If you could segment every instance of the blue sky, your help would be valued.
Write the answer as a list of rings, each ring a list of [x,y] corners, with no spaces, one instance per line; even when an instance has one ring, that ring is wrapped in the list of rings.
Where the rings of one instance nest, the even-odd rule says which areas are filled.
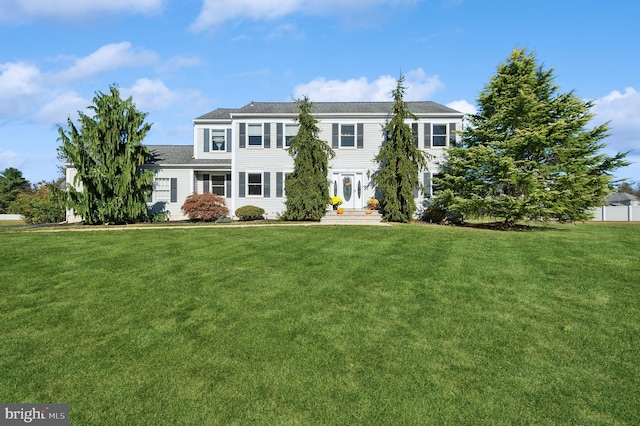
[[[519,0],[261,0],[0,0],[0,170],[16,166],[33,183],[59,177],[56,149],[59,144],[57,128],[92,103],[95,91],[107,92],[110,84],[117,84],[124,96],[130,96],[153,125],[145,144],[192,144],[192,119],[219,107],[240,107],[252,101],[287,101],[306,94],[313,101],[352,101],[389,100],[389,93],[401,71],[406,77],[408,100],[430,100],[472,113],[479,93],[516,46],[534,50],[540,63],[554,70],[561,93],[575,90],[577,97],[596,101],[594,124],[610,120],[611,136],[606,139],[608,152],[631,151],[632,166],[619,170],[615,176],[640,181],[640,56],[638,52],[640,6],[638,2]]]

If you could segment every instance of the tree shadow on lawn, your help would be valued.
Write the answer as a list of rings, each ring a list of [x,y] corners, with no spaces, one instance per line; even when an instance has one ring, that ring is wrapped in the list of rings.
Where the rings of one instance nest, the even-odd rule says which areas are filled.
[[[501,221],[487,222],[465,222],[458,224],[446,223],[436,224],[423,221],[414,221],[415,224],[422,225],[448,226],[460,228],[467,228],[482,229],[496,231],[528,232],[545,231],[554,231],[563,230],[565,228],[553,226],[557,224],[539,223],[534,223],[530,224],[524,223],[518,223]]]

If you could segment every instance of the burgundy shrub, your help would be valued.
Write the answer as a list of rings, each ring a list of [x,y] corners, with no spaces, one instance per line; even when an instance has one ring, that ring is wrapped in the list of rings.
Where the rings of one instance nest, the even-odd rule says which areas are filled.
[[[214,221],[228,215],[229,211],[226,206],[224,198],[213,193],[195,194],[195,193],[187,197],[181,208],[183,213],[191,220],[210,221]]]

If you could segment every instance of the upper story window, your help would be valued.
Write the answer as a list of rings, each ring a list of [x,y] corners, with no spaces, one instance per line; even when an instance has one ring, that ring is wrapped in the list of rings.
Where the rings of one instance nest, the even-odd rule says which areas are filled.
[[[332,149],[349,148],[364,149],[364,123],[348,124],[332,123],[332,133],[331,145]]]
[[[225,139],[225,130],[221,129],[211,129],[211,151],[225,151],[226,140]]]
[[[286,124],[285,127],[285,145],[286,147],[290,147],[291,143],[291,138],[296,135],[297,135],[299,127],[297,124]]]
[[[252,146],[257,147],[262,146],[263,141],[262,128],[262,124],[248,124],[247,135],[248,133],[248,146]]]
[[[436,147],[437,146],[446,146],[447,138],[447,124],[433,124],[433,129],[432,131],[433,135],[432,146]]]
[[[340,147],[355,147],[356,132],[355,131],[355,125],[351,124],[342,124],[340,127]]]

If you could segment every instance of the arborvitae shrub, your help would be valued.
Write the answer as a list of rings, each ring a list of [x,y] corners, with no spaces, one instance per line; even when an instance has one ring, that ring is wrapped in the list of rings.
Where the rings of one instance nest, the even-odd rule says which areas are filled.
[[[256,206],[248,205],[236,209],[235,214],[241,221],[246,221],[259,220],[263,219],[263,214],[264,216],[265,211],[264,209]]]
[[[190,220],[209,221],[214,221],[229,214],[229,210],[226,206],[224,198],[212,193],[205,193],[203,194],[193,194],[187,197],[181,209],[184,214],[189,217]]]

